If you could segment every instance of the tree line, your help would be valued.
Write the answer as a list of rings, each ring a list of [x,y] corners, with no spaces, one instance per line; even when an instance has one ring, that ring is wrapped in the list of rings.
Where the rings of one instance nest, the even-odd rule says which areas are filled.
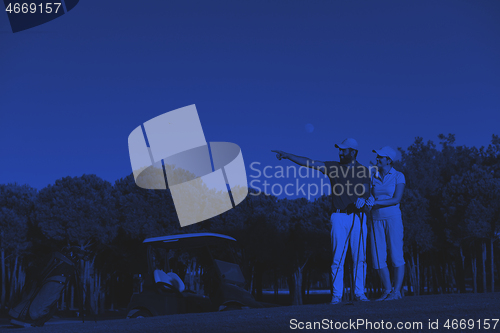
[[[302,198],[291,200],[254,192],[235,208],[204,222],[181,228],[169,190],[145,190],[137,186],[132,174],[112,184],[92,174],[79,177],[65,177],[38,191],[27,185],[0,184],[0,226],[1,308],[10,307],[19,296],[23,285],[41,270],[49,254],[66,246],[77,246],[93,254],[80,261],[81,278],[85,287],[85,301],[93,311],[126,306],[132,292],[132,277],[143,258],[142,241],[148,237],[181,233],[214,232],[230,235],[238,240],[243,272],[255,297],[261,300],[263,288],[273,288],[277,297],[279,287],[288,286],[292,304],[301,304],[313,284],[331,287],[330,267],[332,258],[330,240],[329,199],[326,195],[312,201]],[[500,210],[500,138],[494,134],[488,147],[455,146],[455,135],[439,135],[439,144],[418,137],[406,150],[400,148],[401,158],[393,166],[405,174],[407,183],[401,205],[404,227],[404,247],[406,266],[405,286],[411,294],[494,291],[499,248]],[[381,283],[371,267],[368,253],[367,291],[377,293]],[[74,286],[70,284],[61,299],[60,308],[71,308],[75,301]]]

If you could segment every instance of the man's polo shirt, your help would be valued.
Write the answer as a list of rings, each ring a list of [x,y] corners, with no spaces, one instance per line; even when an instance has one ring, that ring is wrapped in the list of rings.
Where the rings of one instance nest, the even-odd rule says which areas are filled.
[[[354,205],[359,197],[367,199],[370,195],[369,191],[370,179],[369,169],[356,161],[355,163],[344,164],[334,161],[325,161],[326,174],[330,181],[331,185],[332,209],[347,209],[351,211],[358,211]]]
[[[405,179],[404,174],[392,168],[385,176],[383,180],[375,175],[372,175],[372,194],[376,200],[381,200],[393,198],[397,184],[405,184]],[[377,209],[372,209],[372,216],[374,220],[380,219],[384,219],[393,216],[401,214],[399,202],[398,204]]]

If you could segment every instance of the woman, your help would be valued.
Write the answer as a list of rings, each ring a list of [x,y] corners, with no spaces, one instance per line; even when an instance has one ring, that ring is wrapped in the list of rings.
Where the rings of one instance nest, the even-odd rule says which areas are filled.
[[[378,272],[384,287],[384,294],[376,301],[381,301],[396,300],[401,298],[401,291],[404,275],[403,240],[403,226],[399,204],[403,195],[405,184],[405,176],[391,166],[396,157],[396,152],[391,147],[387,146],[372,152],[377,153],[377,167],[378,171],[376,175],[372,175],[372,187],[371,191],[372,197],[368,200],[368,204],[372,207],[371,214],[372,218],[371,235],[371,246],[373,262],[374,267]],[[387,259],[387,252],[389,252],[394,270],[394,289],[391,288],[391,283],[390,276],[386,261]]]

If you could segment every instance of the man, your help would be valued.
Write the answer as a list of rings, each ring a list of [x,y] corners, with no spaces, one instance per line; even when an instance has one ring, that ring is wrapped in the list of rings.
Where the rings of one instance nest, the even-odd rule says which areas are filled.
[[[330,220],[332,225],[331,234],[333,257],[332,271],[333,287],[333,295],[331,304],[337,304],[341,302],[343,290],[344,264],[349,242],[351,246],[351,254],[354,264],[355,286],[354,291],[356,300],[368,301],[364,293],[364,282],[366,274],[366,240],[367,236],[366,215],[362,210],[369,196],[370,179],[369,170],[357,162],[358,144],[355,139],[347,138],[340,144],[334,144],[339,150],[340,162],[330,161],[317,161],[280,151],[274,151],[279,159],[285,158],[299,165],[319,170],[330,178],[332,203]]]

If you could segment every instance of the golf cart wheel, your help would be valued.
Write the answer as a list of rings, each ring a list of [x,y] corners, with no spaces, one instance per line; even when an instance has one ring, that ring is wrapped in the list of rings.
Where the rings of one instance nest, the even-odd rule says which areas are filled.
[[[131,318],[141,318],[152,317],[152,315],[149,311],[144,309],[140,309],[128,317]]]

